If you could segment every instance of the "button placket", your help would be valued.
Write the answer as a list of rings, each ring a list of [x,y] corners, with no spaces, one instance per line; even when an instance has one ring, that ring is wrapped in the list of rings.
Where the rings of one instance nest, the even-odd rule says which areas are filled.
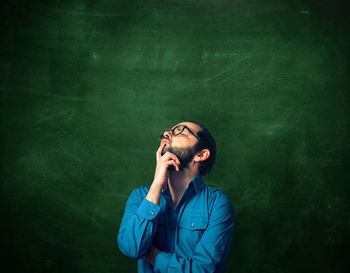
[[[172,215],[172,217],[170,219],[170,228],[174,230],[175,229],[177,228],[177,215],[175,211]]]

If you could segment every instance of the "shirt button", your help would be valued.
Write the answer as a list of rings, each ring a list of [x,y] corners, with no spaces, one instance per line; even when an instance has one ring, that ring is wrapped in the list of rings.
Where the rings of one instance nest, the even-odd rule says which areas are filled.
[[[191,228],[194,228],[194,223],[192,223],[191,226]]]
[[[154,215],[156,213],[152,211],[151,214]]]

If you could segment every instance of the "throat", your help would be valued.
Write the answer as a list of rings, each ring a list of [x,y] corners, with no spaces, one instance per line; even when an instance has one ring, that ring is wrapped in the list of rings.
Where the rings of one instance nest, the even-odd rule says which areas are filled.
[[[186,190],[188,183],[186,184],[176,184],[173,182],[168,181],[168,188],[172,203],[173,209],[175,209],[180,202],[184,193]]]
[[[194,177],[180,176],[179,177],[180,173],[176,173],[176,176],[170,174],[169,177],[168,181],[168,185],[169,193],[171,198],[173,209],[176,209],[177,206],[180,202],[186,190],[189,183]]]

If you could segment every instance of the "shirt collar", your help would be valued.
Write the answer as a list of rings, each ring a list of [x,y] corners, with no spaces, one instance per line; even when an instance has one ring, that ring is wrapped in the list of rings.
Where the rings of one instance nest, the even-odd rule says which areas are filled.
[[[196,193],[200,192],[200,191],[203,187],[204,186],[204,182],[202,176],[197,176],[193,179],[192,179],[188,185],[193,184],[194,188],[196,192]]]
[[[196,193],[200,192],[200,191],[203,187],[204,186],[204,182],[202,176],[197,176],[191,180],[188,185],[187,188],[191,185],[189,184],[193,184],[193,185],[195,189]],[[163,186],[162,191],[163,192],[164,192],[168,190],[167,183]]]

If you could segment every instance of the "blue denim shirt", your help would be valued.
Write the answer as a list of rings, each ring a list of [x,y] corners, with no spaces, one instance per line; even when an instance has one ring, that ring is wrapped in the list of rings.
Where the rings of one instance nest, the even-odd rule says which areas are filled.
[[[143,186],[133,191],[128,199],[118,235],[118,244],[121,251],[126,255],[132,258],[138,259],[138,272],[146,273],[151,272],[224,272],[230,251],[234,221],[233,207],[228,197],[223,193],[206,185],[201,176],[197,176],[189,184],[181,200],[174,210],[168,190],[163,189],[159,206],[145,199],[150,186]],[[153,266],[142,258],[147,252],[151,244],[162,251],[156,257]]]

